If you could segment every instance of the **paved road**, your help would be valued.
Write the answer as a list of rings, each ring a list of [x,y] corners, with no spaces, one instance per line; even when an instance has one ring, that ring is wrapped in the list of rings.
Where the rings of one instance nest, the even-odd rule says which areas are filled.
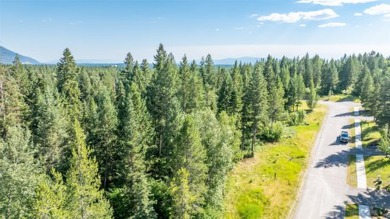
[[[352,107],[359,105],[352,102],[323,102],[320,104],[326,104],[329,108],[327,116],[326,116],[312,152],[312,161],[305,175],[305,181],[301,189],[300,198],[295,214],[296,219],[334,218],[344,218],[344,201],[348,200],[347,194],[350,189],[346,182],[348,157],[350,152],[348,145],[339,143],[337,138],[342,129],[349,130],[355,126],[348,121],[353,117]]]

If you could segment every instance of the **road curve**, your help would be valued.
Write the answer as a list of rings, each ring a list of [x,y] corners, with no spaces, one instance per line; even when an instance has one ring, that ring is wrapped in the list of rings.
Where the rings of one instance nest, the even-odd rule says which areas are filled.
[[[301,188],[297,207],[295,211],[294,218],[299,219],[332,218],[344,218],[344,202],[347,198],[348,187],[346,182],[347,170],[347,165],[349,153],[349,149],[347,144],[340,144],[337,138],[342,130],[348,130],[351,134],[350,129],[354,127],[349,121],[353,116],[352,107],[360,105],[352,102],[320,102],[328,106],[328,112],[324,120],[311,154],[311,161],[307,170],[304,176],[304,182]]]

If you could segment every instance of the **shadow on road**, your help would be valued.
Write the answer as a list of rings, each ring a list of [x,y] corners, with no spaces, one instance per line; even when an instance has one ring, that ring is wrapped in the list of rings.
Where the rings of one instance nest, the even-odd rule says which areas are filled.
[[[350,116],[354,116],[354,112],[348,112],[346,113],[338,114],[333,117],[343,117]]]
[[[355,123],[353,123],[351,124],[345,125],[341,128],[344,129],[351,129],[355,127]]]
[[[345,210],[343,206],[342,206],[336,205],[338,206],[333,206],[335,207],[331,210],[333,211],[328,212],[326,216],[324,217],[327,219],[343,219],[345,214]]]
[[[352,154],[360,153],[361,149],[351,148],[350,149],[344,150],[340,152],[333,154],[332,154],[316,163],[315,168],[325,168],[337,166],[347,166],[348,164],[348,156]]]

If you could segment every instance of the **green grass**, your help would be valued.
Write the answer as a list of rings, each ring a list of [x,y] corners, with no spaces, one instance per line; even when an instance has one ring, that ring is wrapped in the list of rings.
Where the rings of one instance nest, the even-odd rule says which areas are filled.
[[[254,158],[246,159],[238,163],[230,173],[227,181],[224,218],[285,218],[288,214],[296,196],[302,176],[302,172],[307,166],[309,155],[324,116],[326,112],[326,107],[320,104],[313,112],[307,115],[306,121],[309,125],[296,126],[292,128],[295,133],[292,138],[286,138],[275,144],[266,144],[258,148],[255,154]]]
[[[363,121],[361,122],[362,136],[362,146],[365,147],[372,145],[377,145],[381,137],[381,135],[378,127],[375,123],[374,121]]]
[[[390,159],[385,157],[386,156],[373,156],[369,157],[365,157],[365,165],[366,169],[367,185],[369,187],[374,188],[374,181],[378,178],[376,177],[380,176],[383,182],[381,187],[388,186],[390,183]]]
[[[347,172],[347,182],[350,186],[355,187],[357,187],[357,181],[356,164],[356,155],[349,155],[348,165]]]
[[[359,214],[358,205],[356,204],[347,204],[346,207],[345,211],[345,215],[344,219],[359,219]]]
[[[335,94],[337,95],[333,95],[329,97],[330,96],[324,96],[322,99],[324,100],[336,102],[351,101],[358,103],[360,102],[359,98],[352,95],[346,94]]]

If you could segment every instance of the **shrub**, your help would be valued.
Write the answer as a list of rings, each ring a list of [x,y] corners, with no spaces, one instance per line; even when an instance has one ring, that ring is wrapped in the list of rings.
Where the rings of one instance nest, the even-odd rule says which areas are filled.
[[[288,124],[291,126],[294,126],[299,125],[303,123],[305,118],[305,112],[302,110],[301,110],[294,112],[290,113],[290,116]]]
[[[272,125],[272,126],[270,125],[265,127],[262,131],[260,135],[260,139],[261,139],[268,142],[276,142],[280,140],[283,134],[284,125],[280,122],[277,122]]]

